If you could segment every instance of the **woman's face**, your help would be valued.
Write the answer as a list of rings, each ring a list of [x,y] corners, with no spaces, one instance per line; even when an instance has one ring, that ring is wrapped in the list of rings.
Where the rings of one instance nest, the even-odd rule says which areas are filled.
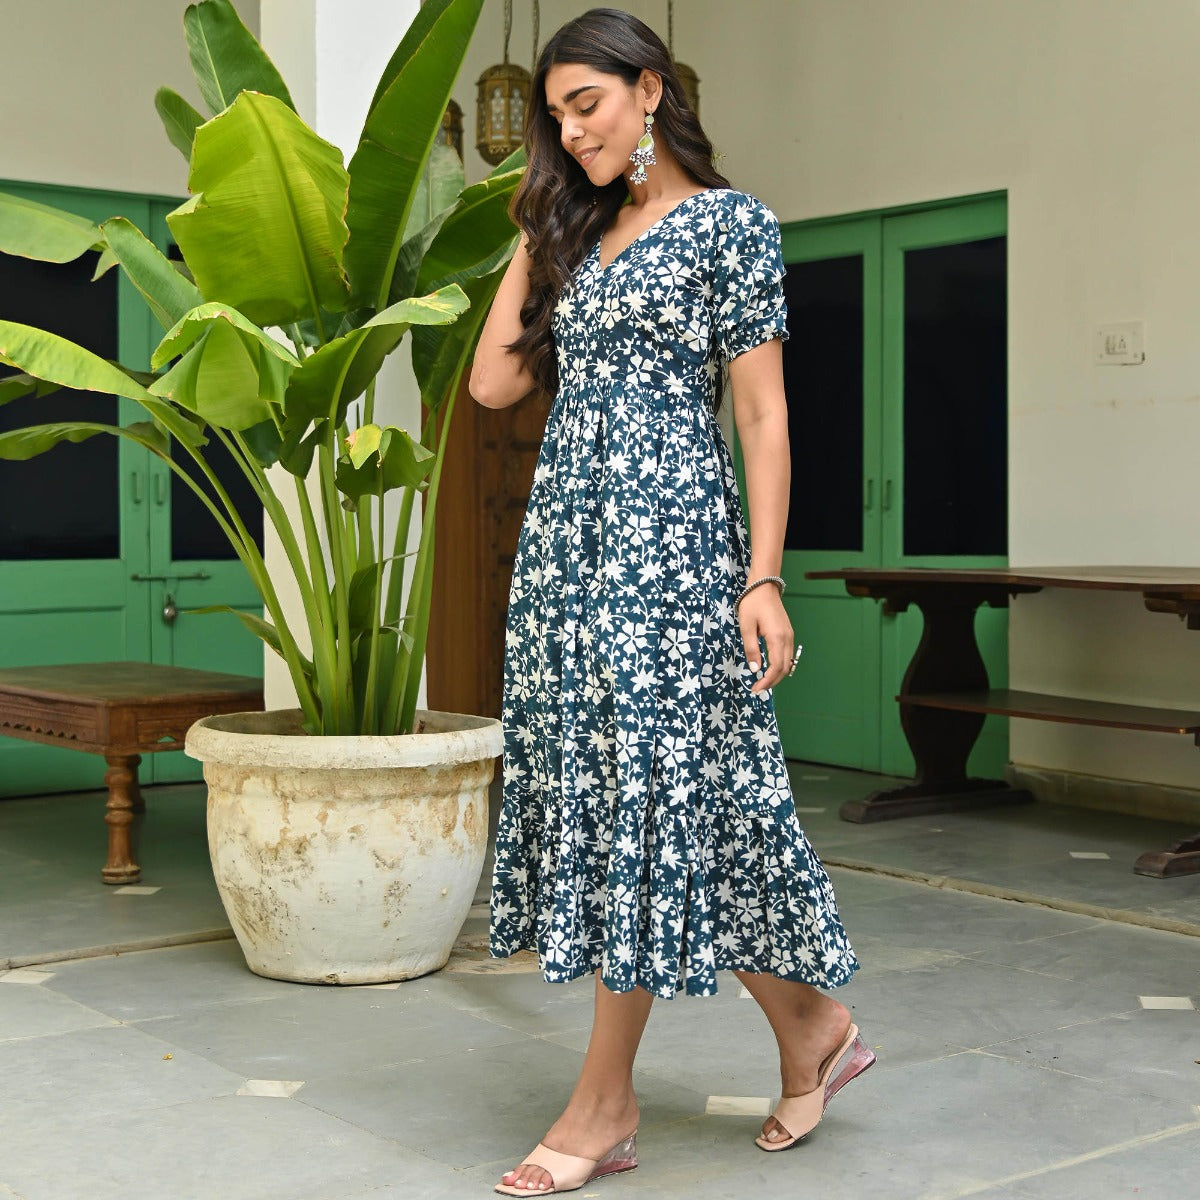
[[[551,66],[545,78],[546,102],[550,117],[560,125],[560,142],[596,187],[602,187],[624,173],[633,171],[630,155],[645,130],[645,113],[653,109],[656,96],[647,95],[647,86],[651,92],[658,78],[646,70],[638,83],[631,87],[619,77],[585,65],[564,63]]]

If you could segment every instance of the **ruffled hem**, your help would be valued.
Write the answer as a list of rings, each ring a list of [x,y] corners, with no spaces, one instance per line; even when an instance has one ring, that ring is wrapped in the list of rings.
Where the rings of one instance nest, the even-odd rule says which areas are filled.
[[[639,986],[659,997],[717,994],[717,971],[737,969],[834,989],[847,983],[859,966],[841,923],[829,877],[800,827],[791,800],[771,805],[764,815],[749,815],[730,809],[694,813],[688,822],[673,814],[644,816],[637,840],[641,864],[636,891],[626,883],[628,862],[597,864],[592,875],[561,871],[579,863],[572,852],[545,876],[553,881],[550,895],[544,897],[530,873],[516,889],[506,879],[507,847],[498,847],[489,953],[502,958],[523,949],[537,952],[547,982],[567,982],[598,971],[611,991],[624,992]],[[517,840],[542,842],[547,830],[524,829]],[[634,831],[619,819],[614,839]],[[680,869],[663,869],[664,852]]]

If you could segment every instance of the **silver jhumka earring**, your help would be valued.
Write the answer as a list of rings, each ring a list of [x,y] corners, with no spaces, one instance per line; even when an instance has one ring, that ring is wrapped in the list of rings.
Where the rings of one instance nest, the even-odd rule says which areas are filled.
[[[636,164],[636,169],[630,178],[631,183],[644,184],[648,178],[644,167],[658,163],[654,154],[655,145],[652,133],[654,118],[652,113],[645,113],[645,131],[629,159]]]

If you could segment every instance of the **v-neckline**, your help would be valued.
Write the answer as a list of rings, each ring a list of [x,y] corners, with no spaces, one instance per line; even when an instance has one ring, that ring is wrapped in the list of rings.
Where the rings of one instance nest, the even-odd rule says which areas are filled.
[[[691,200],[697,197],[718,189],[709,187],[685,197],[640,233],[610,260],[609,264],[603,264],[601,260],[603,232],[595,244],[596,262],[599,274],[604,274],[618,261],[660,224],[672,216]]]

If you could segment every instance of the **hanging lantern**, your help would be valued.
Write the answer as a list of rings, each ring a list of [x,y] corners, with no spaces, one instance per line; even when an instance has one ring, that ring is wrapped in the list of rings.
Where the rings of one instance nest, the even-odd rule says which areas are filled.
[[[494,166],[502,162],[522,144],[525,115],[531,84],[531,74],[522,67],[508,62],[509,42],[511,33],[512,1],[505,0],[504,62],[487,68],[478,79],[477,108],[477,149],[486,162]]]
[[[675,61],[675,67],[686,97],[690,106],[695,114],[699,117],[699,79],[694,69],[685,64]],[[668,0],[668,49],[674,61],[673,40],[673,0]]]
[[[463,114],[461,106],[451,98],[442,120],[441,139],[444,143],[454,149],[461,161],[463,157]]]

